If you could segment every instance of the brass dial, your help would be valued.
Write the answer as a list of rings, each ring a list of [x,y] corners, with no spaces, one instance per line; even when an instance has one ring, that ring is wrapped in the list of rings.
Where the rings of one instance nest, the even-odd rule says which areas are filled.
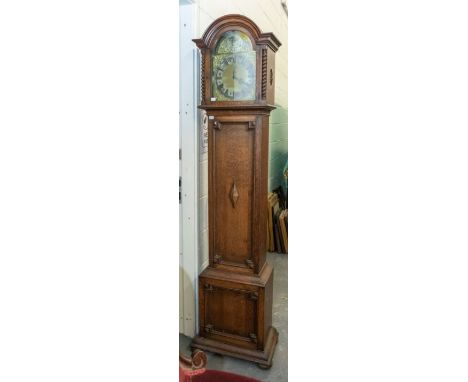
[[[227,31],[220,38],[213,53],[212,60],[212,95],[213,101],[254,100],[256,87],[256,53],[249,38],[245,33],[238,31]]]
[[[255,71],[254,66],[250,57],[244,54],[224,56],[219,62],[215,72],[215,79],[218,98],[226,98],[231,100],[254,99],[255,97]]]

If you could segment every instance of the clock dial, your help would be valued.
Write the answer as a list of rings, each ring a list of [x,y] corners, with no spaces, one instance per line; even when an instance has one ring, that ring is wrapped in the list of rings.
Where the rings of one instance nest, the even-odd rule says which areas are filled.
[[[256,70],[256,53],[253,51],[250,40],[246,35],[238,31],[231,31],[225,33],[221,38],[213,55],[212,68],[212,94],[217,101],[248,100],[255,100]]]
[[[255,54],[252,56],[244,54],[239,54],[235,55],[223,55],[216,64],[214,82],[215,80],[215,97],[219,100],[227,99],[228,100],[242,100],[255,99],[255,70],[254,66]]]

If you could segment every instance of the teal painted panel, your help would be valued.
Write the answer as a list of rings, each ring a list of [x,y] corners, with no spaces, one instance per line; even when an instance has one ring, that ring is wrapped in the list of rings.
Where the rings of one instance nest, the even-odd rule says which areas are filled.
[[[283,108],[282,106],[276,105],[276,109],[273,110],[270,115],[270,124],[283,123],[288,123],[288,112],[287,108]]]
[[[278,176],[282,176],[282,173],[287,160],[288,160],[288,156],[287,153],[285,154],[277,157],[270,161],[269,166],[269,176],[271,177]]]
[[[269,176],[268,187],[270,191],[275,188],[284,183],[283,176],[283,170],[288,157],[288,109],[276,104],[276,108],[270,115],[269,140]]]
[[[284,187],[283,182],[281,177],[275,176],[277,177],[269,178],[269,185],[268,189],[270,193],[273,189],[274,189],[281,185],[282,186]]]
[[[279,156],[270,161],[269,166],[269,189],[270,191],[274,188],[283,183],[283,170],[285,165],[288,158],[287,152],[284,154]]]
[[[288,153],[288,141],[286,140],[282,140],[284,141],[279,141],[270,143],[269,150],[269,161],[271,161],[275,158],[277,157]]]
[[[280,123],[282,124],[274,124],[270,125],[269,132],[269,142],[275,142],[285,140],[289,139],[288,138],[288,124],[284,123]]]

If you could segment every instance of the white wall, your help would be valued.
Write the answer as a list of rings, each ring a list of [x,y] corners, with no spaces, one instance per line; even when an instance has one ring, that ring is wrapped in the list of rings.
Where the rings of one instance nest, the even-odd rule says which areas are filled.
[[[200,38],[208,26],[217,18],[230,13],[245,15],[254,21],[263,32],[273,32],[282,44],[276,55],[275,92],[275,101],[277,108],[272,113],[270,119],[269,185],[270,190],[281,184],[283,167],[287,158],[288,146],[288,46],[288,19],[281,5],[281,0],[198,0],[198,34]],[[199,180],[199,193],[200,197],[199,210],[199,225],[200,229],[199,248],[199,263],[202,270],[208,262],[208,245],[207,180],[207,170],[208,166],[207,155],[200,153]]]

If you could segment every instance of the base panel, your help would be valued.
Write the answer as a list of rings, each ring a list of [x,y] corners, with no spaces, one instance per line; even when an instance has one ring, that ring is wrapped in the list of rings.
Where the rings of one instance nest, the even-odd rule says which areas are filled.
[[[257,363],[261,368],[270,368],[272,365],[272,361],[278,340],[278,332],[274,327],[270,327],[264,349],[263,351],[248,349],[206,338],[197,335],[192,341],[191,346],[192,349],[200,349],[205,351],[209,351],[213,353],[225,355],[250,361]]]

